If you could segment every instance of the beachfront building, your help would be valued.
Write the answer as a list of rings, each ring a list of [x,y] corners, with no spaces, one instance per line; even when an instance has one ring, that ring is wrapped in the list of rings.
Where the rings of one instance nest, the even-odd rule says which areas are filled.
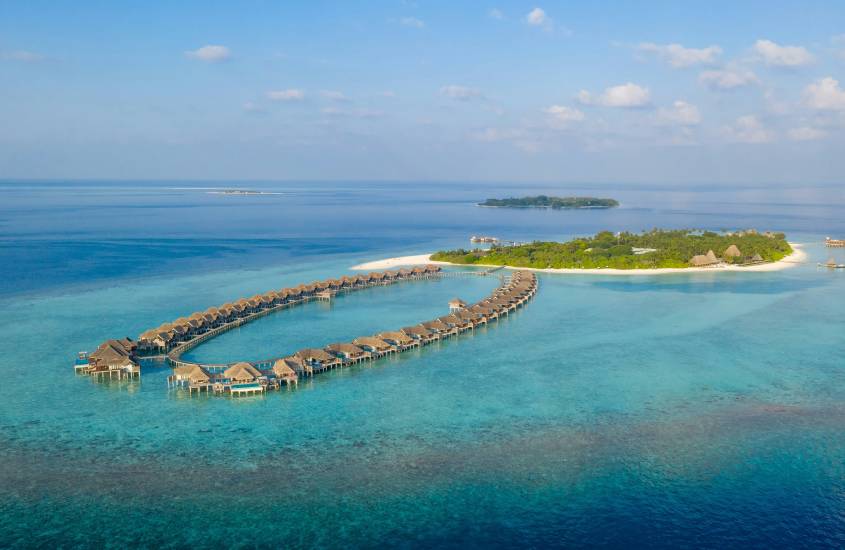
[[[705,267],[714,266],[719,263],[719,259],[715,255],[715,253],[710,249],[707,254],[703,255],[697,255],[693,256],[690,260],[690,264],[695,267]]]

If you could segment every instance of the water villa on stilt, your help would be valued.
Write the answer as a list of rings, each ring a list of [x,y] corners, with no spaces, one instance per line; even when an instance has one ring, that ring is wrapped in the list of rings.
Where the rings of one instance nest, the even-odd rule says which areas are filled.
[[[81,355],[75,370],[92,376],[124,378],[140,376],[139,360],[146,357],[164,358],[174,370],[168,378],[169,387],[183,389],[189,393],[224,394],[235,396],[261,395],[267,391],[296,385],[301,378],[411,350],[457,335],[496,320],[523,306],[537,291],[537,278],[532,272],[515,271],[487,298],[474,305],[456,299],[449,302],[450,314],[412,326],[353,339],[351,343],[334,343],[322,348],[306,348],[288,356],[261,361],[216,365],[195,363],[181,359],[182,354],[214,336],[274,311],[312,300],[326,300],[338,293],[408,280],[428,279],[445,275],[438,266],[429,266],[320,281],[246,298],[182,318],[142,333],[137,342],[128,338],[104,342],[94,353]],[[464,273],[485,276],[492,270]]]

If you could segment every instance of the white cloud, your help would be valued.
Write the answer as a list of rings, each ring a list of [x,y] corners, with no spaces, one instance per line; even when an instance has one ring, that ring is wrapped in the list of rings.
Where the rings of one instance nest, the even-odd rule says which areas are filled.
[[[425,28],[425,23],[421,19],[414,17],[404,17],[399,20],[401,25],[416,28]]]
[[[795,141],[812,141],[821,139],[827,136],[827,133],[823,130],[806,126],[804,127],[800,127],[789,130],[788,134],[789,138]]]
[[[733,69],[726,69],[705,71],[700,74],[698,79],[700,83],[715,91],[725,91],[732,90],[750,85],[759,83],[759,80],[753,72],[739,68]]]
[[[303,90],[297,89],[288,89],[282,90],[270,91],[266,93],[267,98],[273,101],[300,101],[305,98],[305,94]]]
[[[329,90],[324,90],[319,92],[323,98],[331,101],[342,102],[350,100],[343,93],[339,91]]]
[[[814,58],[806,48],[798,46],[781,46],[769,40],[757,40],[753,47],[754,51],[764,63],[771,66],[788,67],[796,67],[808,65],[814,62]]]
[[[832,110],[834,111],[845,110],[845,91],[840,86],[838,81],[831,77],[825,77],[814,82],[806,87],[803,93],[804,101],[806,105],[814,109],[821,110]]]
[[[550,115],[551,120],[556,126],[565,125],[571,122],[576,122],[584,120],[585,116],[583,112],[577,109],[571,107],[560,105],[552,105],[543,111],[549,115]]]
[[[185,52],[185,55],[189,58],[207,62],[219,62],[224,61],[230,58],[231,54],[230,50],[227,47],[219,45],[206,45],[194,50]]]
[[[671,108],[659,108],[657,115],[657,123],[662,124],[685,126],[694,126],[700,124],[702,118],[700,112],[696,106],[682,100],[678,100],[673,103]]]
[[[552,21],[545,12],[544,10],[538,7],[534,7],[526,16],[526,20],[530,25],[539,26],[546,26],[551,25]]]
[[[504,15],[502,11],[497,8],[493,8],[488,12],[488,16],[493,19],[500,20],[504,19]]]
[[[684,68],[704,64],[713,64],[722,53],[722,49],[718,46],[714,45],[699,49],[691,48],[686,48],[679,44],[674,44],[660,45],[652,43],[643,43],[638,46],[638,50],[644,52],[654,54],[675,68]]]
[[[726,135],[732,140],[738,142],[756,144],[769,142],[773,140],[773,135],[759,120],[756,116],[750,115],[738,117],[733,125],[725,129]]]
[[[478,89],[457,85],[449,85],[441,87],[440,94],[455,100],[466,101],[483,97],[483,94]]]
[[[0,52],[0,59],[28,63],[34,63],[42,61],[46,59],[44,55],[34,52],[23,50],[14,50],[16,51]]]
[[[650,93],[649,89],[630,82],[622,85],[608,87],[600,96],[595,97],[588,91],[582,90],[577,94],[576,99],[583,104],[588,105],[596,104],[609,107],[632,108],[647,106],[650,102]]]

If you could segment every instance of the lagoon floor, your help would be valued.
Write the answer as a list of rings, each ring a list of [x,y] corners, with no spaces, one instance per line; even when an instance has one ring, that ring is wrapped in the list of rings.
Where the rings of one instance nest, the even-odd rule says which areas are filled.
[[[0,213],[8,221],[0,259],[10,272],[0,297],[4,311],[0,335],[0,547],[62,546],[485,547],[575,546],[840,547],[845,545],[845,321],[845,273],[814,267],[832,252],[820,245],[825,234],[845,234],[835,215],[845,202],[815,201],[807,190],[679,191],[612,191],[624,205],[610,211],[531,213],[472,208],[470,198],[486,191],[469,186],[444,188],[437,201],[373,184],[372,188],[255,186],[281,195],[229,197],[199,191],[70,184],[34,191],[22,185],[1,187]],[[754,273],[695,273],[666,276],[540,275],[540,292],[521,312],[469,336],[305,381],[296,389],[241,399],[190,396],[166,388],[167,369],[145,369],[140,381],[100,384],[72,373],[74,355],[107,337],[132,336],[163,321],[264,290],[350,273],[349,267],[376,258],[462,245],[471,234],[493,234],[515,239],[562,238],[608,228],[637,230],[657,225],[721,229],[741,212],[760,229],[782,230],[804,246],[807,262],[786,270]],[[423,282],[373,289],[267,316],[191,350],[192,357],[211,361],[248,360],[404,325],[447,312],[449,298],[479,299],[498,282],[486,277]],[[96,210],[108,204],[107,218],[58,216],[57,212]],[[224,231],[209,219],[224,208],[238,229]],[[306,232],[289,232],[307,224],[301,213],[327,221]],[[649,209],[657,195],[669,197],[661,210]],[[378,219],[368,205],[391,212]],[[279,209],[291,214],[279,228]],[[351,197],[362,210],[348,211]]]

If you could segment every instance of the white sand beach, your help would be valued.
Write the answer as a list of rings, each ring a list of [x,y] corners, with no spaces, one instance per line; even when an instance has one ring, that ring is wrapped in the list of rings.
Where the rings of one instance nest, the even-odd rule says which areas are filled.
[[[708,267],[671,268],[649,269],[587,269],[567,268],[559,269],[549,268],[545,269],[504,266],[509,269],[526,269],[539,272],[557,274],[587,274],[610,275],[651,275],[697,273],[742,272],[765,272],[786,269],[805,262],[807,257],[800,244],[790,243],[793,253],[779,261],[742,267],[724,264]],[[352,267],[353,270],[380,270],[398,267],[426,264],[445,265],[462,265],[445,262],[430,261],[431,254],[420,254],[390,258],[363,263]],[[480,267],[499,267],[493,265],[479,264],[471,264]]]

